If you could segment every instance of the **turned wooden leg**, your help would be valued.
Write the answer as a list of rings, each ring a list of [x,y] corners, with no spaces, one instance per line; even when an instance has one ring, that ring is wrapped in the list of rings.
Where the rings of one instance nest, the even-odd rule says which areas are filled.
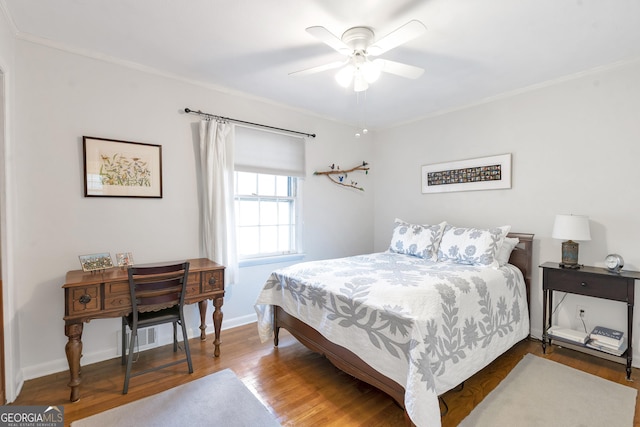
[[[214,346],[214,356],[219,358],[220,352],[220,334],[223,315],[221,308],[223,304],[223,297],[214,298],[213,302],[214,308],[213,319],[215,335]]]
[[[83,323],[77,323],[73,324],[65,325],[65,335],[69,338],[65,348],[66,355],[68,362],[70,374],[70,379],[68,386],[71,388],[70,401],[74,402],[79,400],[80,386],[81,381],[80,372],[80,360],[82,353],[82,339]]]
[[[208,300],[203,300],[198,303],[201,323],[199,329],[200,327],[201,332],[200,339],[203,341],[207,340],[206,339],[206,315],[208,303]]]

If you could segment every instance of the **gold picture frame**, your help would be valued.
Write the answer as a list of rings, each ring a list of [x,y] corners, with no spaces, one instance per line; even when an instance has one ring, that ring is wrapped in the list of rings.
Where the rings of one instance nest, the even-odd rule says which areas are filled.
[[[98,253],[94,254],[80,255],[79,258],[83,272],[89,272],[98,270],[102,270],[113,267],[112,259],[111,258],[110,253]]]
[[[84,182],[84,197],[126,197],[149,198],[162,198],[162,153],[160,145],[149,144],[83,136]]]

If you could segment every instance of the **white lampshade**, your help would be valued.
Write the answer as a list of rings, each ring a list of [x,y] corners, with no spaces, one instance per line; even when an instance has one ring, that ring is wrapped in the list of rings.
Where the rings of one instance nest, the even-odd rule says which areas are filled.
[[[382,68],[382,64],[378,62],[366,60],[363,56],[358,56],[349,61],[351,62],[342,68],[335,74],[335,78],[339,85],[345,88],[349,87],[353,82],[353,88],[355,92],[360,92],[368,89],[370,83],[375,82],[380,76]]]
[[[354,76],[353,85],[355,93],[356,92],[360,92],[368,89],[368,84],[366,80],[364,78],[361,73],[357,72]]]
[[[336,73],[335,78],[339,85],[345,88],[347,88],[351,83],[354,75],[355,67],[349,64],[341,69]]]
[[[586,241],[591,240],[589,222],[588,216],[580,215],[559,214],[556,215],[552,235],[553,238],[560,239]]]
[[[376,82],[380,76],[381,72],[381,67],[378,63],[366,60],[360,67],[362,74],[366,82],[370,84]]]

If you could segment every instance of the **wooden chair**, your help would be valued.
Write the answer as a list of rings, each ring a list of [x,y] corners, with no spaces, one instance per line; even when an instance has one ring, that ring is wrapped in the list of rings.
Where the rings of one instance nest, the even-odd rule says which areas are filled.
[[[123,393],[127,395],[130,378],[181,363],[188,362],[188,373],[193,373],[193,369],[184,318],[183,308],[189,269],[189,261],[184,263],[149,267],[131,267],[128,271],[128,276],[132,306],[132,313],[122,318],[122,365],[127,364]],[[172,322],[174,342],[173,349],[175,353],[178,347],[177,334],[177,324],[181,325],[185,353],[186,357],[169,363],[132,373],[132,367],[135,343],[139,329],[157,325]],[[126,329],[127,325],[131,331],[128,349],[128,358],[125,353],[126,343]]]

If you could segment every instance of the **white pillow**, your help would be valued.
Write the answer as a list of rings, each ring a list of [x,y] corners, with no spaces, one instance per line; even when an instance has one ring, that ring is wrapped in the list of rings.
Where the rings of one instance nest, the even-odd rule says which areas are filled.
[[[477,266],[486,266],[495,268],[499,267],[496,257],[511,226],[503,226],[490,229],[462,228],[446,225],[437,254],[438,261],[444,261]]]
[[[499,266],[501,267],[507,264],[509,260],[511,254],[515,247],[519,242],[518,238],[505,237],[502,245],[496,256]]]
[[[394,230],[389,249],[392,252],[414,256],[434,261],[436,260],[437,252],[441,237],[445,227],[446,221],[436,225],[416,224],[410,224],[396,218]]]

